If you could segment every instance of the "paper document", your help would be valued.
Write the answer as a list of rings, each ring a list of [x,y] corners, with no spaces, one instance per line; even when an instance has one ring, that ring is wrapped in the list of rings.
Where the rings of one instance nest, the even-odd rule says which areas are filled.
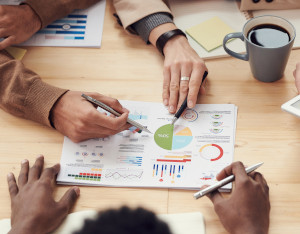
[[[19,45],[26,46],[48,46],[71,47],[100,47],[102,38],[106,1],[103,0],[84,10],[77,10],[70,14],[64,18],[58,20],[47,26],[43,29],[39,31],[31,38],[27,41]]]
[[[0,5],[18,5],[24,0],[0,0]]]
[[[75,144],[65,136],[61,160],[61,170],[57,178],[57,183],[102,186],[135,187],[157,187],[191,189],[199,189],[202,185],[214,183],[216,175],[225,167],[232,163],[233,159],[236,125],[237,107],[232,104],[204,104],[198,105],[193,109],[187,109],[177,121],[174,127],[170,124],[173,117],[162,103],[153,103],[129,101],[121,101],[122,105],[130,110],[130,118],[145,126],[155,134],[141,133],[133,133],[128,130],[104,139],[93,139]]]

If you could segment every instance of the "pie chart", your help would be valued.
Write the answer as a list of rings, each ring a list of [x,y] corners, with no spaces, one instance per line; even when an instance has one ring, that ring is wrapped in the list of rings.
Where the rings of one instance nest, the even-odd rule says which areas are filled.
[[[185,147],[191,143],[193,138],[190,128],[180,125],[175,125],[167,124],[157,129],[157,130],[154,135],[154,139],[157,145],[162,148],[168,150],[173,150],[180,149]]]

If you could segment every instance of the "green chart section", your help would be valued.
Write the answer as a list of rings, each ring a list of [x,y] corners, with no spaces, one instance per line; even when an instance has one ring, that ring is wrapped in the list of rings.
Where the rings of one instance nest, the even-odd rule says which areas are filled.
[[[188,127],[180,125],[173,125],[169,124],[161,127],[156,131],[154,135],[154,139],[157,145],[162,148],[168,150],[174,150],[181,149],[187,146],[191,143],[193,138],[191,130]]]
[[[174,125],[168,124],[161,127],[155,132],[154,139],[157,145],[164,149],[169,150],[173,149],[172,148],[172,144],[173,136]]]

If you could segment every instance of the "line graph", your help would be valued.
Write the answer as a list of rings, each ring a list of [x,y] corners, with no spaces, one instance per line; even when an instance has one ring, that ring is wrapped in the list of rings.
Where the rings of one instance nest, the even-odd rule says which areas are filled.
[[[106,170],[105,175],[104,177],[108,180],[138,180],[142,178],[143,174],[143,170],[117,170],[114,169],[110,170]]]

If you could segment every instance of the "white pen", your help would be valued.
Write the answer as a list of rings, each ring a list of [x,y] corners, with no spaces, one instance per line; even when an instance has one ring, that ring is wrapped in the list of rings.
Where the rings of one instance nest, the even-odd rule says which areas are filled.
[[[235,177],[234,175],[230,175],[224,179],[204,189],[199,191],[193,195],[195,199],[197,199],[205,195],[214,191],[227,184],[234,181]],[[255,170],[263,164],[263,162],[256,164],[245,169],[246,173],[248,174],[253,171]]]

